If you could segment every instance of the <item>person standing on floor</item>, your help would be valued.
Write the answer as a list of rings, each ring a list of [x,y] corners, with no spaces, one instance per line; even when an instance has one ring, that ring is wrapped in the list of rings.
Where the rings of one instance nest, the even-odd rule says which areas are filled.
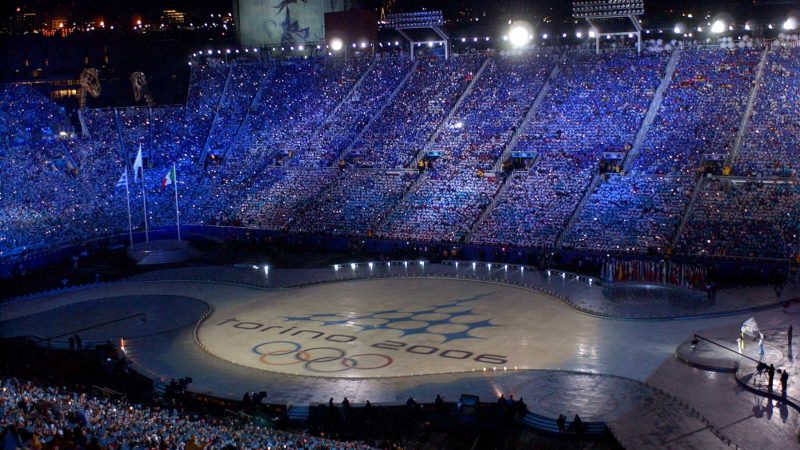
[[[793,332],[793,328],[791,324],[790,323],[788,330],[788,335],[787,333],[788,339],[788,345],[790,348],[792,344]]]
[[[759,355],[763,357],[765,353],[764,348],[764,335],[760,333],[759,336],[759,343],[758,341],[759,349]]]
[[[788,380],[788,371],[784,369],[780,379],[781,385],[782,393],[785,397],[786,393],[787,386]]]
[[[559,435],[564,434],[565,428],[566,417],[562,414],[559,414],[558,418],[556,419],[556,423],[558,430]]]
[[[768,391],[772,391],[775,372],[774,364],[770,364],[768,368]]]

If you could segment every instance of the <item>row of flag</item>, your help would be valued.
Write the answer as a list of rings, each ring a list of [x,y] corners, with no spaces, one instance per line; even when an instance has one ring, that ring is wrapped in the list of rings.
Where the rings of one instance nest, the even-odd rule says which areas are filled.
[[[140,177],[143,179],[143,167],[141,147],[138,152],[133,167],[134,177],[134,182],[138,182]],[[171,169],[166,173],[162,180],[162,188],[176,183],[176,169],[174,163]],[[128,185],[128,173],[126,169],[116,183],[116,187],[123,187]]]
[[[667,261],[643,260],[619,260],[613,259],[604,262],[602,269],[602,280],[610,282],[651,282],[676,285],[696,289],[703,289],[707,282],[707,273],[706,268],[692,264]]]
[[[146,241],[149,242],[149,229],[147,213],[147,199],[146,190],[144,184],[144,170],[141,144],[133,165],[134,182],[138,182],[141,177],[141,179],[145,232]],[[175,162],[162,179],[162,189],[170,184],[174,186],[175,199],[176,221],[178,241],[180,238],[180,216],[178,204],[177,180]],[[133,241],[132,222],[130,204],[130,194],[128,180],[128,172],[125,168],[115,187],[125,187],[126,191],[129,227],[129,231],[131,247],[133,247]]]

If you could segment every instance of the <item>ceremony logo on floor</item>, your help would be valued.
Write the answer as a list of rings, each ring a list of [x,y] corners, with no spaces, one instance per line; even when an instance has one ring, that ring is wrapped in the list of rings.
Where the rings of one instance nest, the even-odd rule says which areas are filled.
[[[392,280],[380,282],[399,289],[382,289],[378,284],[345,282],[267,294],[263,301],[233,304],[228,308],[218,308],[213,316],[200,327],[198,337],[207,351],[227,361],[262,370],[303,375],[345,377],[377,377],[510,369],[522,366],[514,348],[537,344],[519,338],[524,332],[524,321],[531,322],[530,314],[517,314],[521,290],[473,282],[421,280],[412,283]],[[414,286],[410,291],[402,286]]]

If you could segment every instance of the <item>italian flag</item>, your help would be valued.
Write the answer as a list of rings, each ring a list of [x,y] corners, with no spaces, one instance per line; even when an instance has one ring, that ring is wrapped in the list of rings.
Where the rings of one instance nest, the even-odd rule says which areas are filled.
[[[162,188],[166,187],[168,185],[172,184],[176,182],[176,176],[175,167],[173,166],[167,173],[162,180]]]

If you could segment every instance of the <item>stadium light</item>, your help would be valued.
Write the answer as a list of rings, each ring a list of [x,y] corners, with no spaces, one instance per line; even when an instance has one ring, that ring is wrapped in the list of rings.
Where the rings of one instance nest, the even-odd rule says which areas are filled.
[[[589,38],[595,38],[596,36],[596,32],[592,29],[590,29],[588,33]]]
[[[724,21],[720,19],[718,19],[712,24],[711,28],[711,32],[715,34],[719,34],[724,32],[726,28],[726,25]]]
[[[509,30],[508,37],[512,46],[518,48],[524,47],[526,45],[531,41],[531,29],[526,23],[522,22],[518,22],[513,24]]]
[[[797,27],[797,21],[794,17],[790,17],[784,22],[783,26],[783,30],[795,30]]]
[[[331,49],[334,51],[338,51],[342,49],[344,45],[343,41],[339,38],[335,38],[331,40],[330,45]]]

